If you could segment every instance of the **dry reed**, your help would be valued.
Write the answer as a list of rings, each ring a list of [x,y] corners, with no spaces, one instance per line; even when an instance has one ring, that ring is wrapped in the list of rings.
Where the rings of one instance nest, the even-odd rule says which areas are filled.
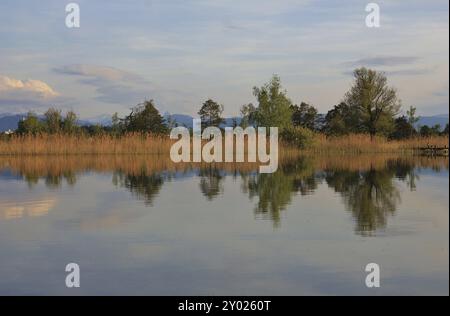
[[[117,137],[110,135],[101,135],[92,137],[72,135],[50,135],[44,134],[35,136],[31,135],[16,136],[0,138],[0,155],[57,155],[80,154],[147,154],[168,155],[171,147],[175,141],[166,136],[146,135],[136,133]],[[322,134],[316,134],[313,145],[302,150],[281,143],[279,155],[297,155],[299,151],[309,153],[335,154],[342,153],[350,154],[373,153],[414,153],[415,149],[429,145],[440,147],[448,147],[448,136],[437,136],[425,138],[413,138],[399,141],[391,140],[381,137],[371,139],[369,135],[358,134],[336,137],[327,137]]]

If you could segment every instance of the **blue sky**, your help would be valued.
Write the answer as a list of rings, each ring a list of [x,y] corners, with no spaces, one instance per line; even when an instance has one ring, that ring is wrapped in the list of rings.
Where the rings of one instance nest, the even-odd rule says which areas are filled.
[[[375,1],[381,8],[381,28],[365,27],[365,7],[369,1],[354,0],[338,1],[306,0],[201,0],[157,1],[77,0],[81,10],[81,28],[71,30],[65,26],[65,5],[71,1],[53,0],[32,1],[2,0],[0,4],[0,113],[34,111],[41,112],[52,105],[65,109],[73,109],[84,118],[117,112],[123,115],[132,106],[146,99],[154,99],[161,112],[195,114],[203,101],[212,98],[225,105],[225,115],[237,115],[241,105],[254,101],[251,87],[263,85],[274,73],[279,75],[293,103],[309,102],[324,113],[340,101],[352,82],[351,71],[362,65],[387,73],[389,84],[396,87],[405,109],[413,104],[421,115],[448,113],[449,93],[449,35],[448,0]]]

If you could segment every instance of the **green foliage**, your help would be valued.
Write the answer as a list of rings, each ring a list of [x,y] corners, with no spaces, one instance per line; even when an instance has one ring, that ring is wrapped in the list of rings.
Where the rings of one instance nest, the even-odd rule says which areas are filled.
[[[44,125],[42,121],[40,121],[36,114],[32,112],[29,112],[25,118],[18,123],[18,126],[17,133],[22,134],[31,134],[35,135],[44,131]]]
[[[224,121],[221,115],[222,115],[223,109],[223,105],[221,105],[214,101],[210,99],[208,99],[208,100],[204,102],[201,108],[198,112],[200,116],[201,120],[202,128],[205,128],[210,126],[214,126],[219,127]]]
[[[281,82],[278,76],[274,75],[269,83],[266,84],[260,88],[254,86],[254,95],[258,101],[258,106],[255,115],[255,121],[258,126],[265,127],[278,127],[281,133],[287,127],[291,126],[292,111],[291,108],[292,103],[286,95],[286,91],[282,90]]]
[[[283,141],[289,144],[300,148],[304,148],[308,147],[312,145],[314,141],[314,132],[309,129],[299,126],[292,126],[284,129],[281,134],[281,137]]]
[[[407,109],[407,114],[408,122],[410,125],[414,127],[415,124],[419,121],[420,117],[416,116],[416,108],[412,106],[411,105],[408,111]]]
[[[338,136],[341,135],[345,135],[358,132],[357,125],[358,125],[357,114],[346,103],[342,102],[339,104],[334,106],[334,108],[327,113],[325,119],[325,124],[323,128],[323,132],[328,135]]]
[[[408,117],[404,116],[402,116],[395,119],[395,124],[394,131],[391,133],[390,138],[395,139],[404,139],[409,138],[415,134],[415,130],[413,126],[409,123],[411,122]]]
[[[116,112],[112,115],[111,122],[111,133],[116,136],[117,136],[123,133],[124,129],[124,126],[120,118],[119,117],[117,112]]]
[[[318,112],[316,108],[304,102],[301,102],[300,106],[296,105],[291,105],[292,117],[292,122],[294,126],[300,126],[312,130],[316,130],[318,119]]]
[[[435,125],[431,127],[426,125],[420,127],[419,134],[423,137],[428,137],[435,136],[444,135],[445,128],[444,131],[441,131],[441,127],[440,123]],[[447,129],[447,134],[448,132],[448,127],[446,127]]]
[[[142,104],[140,104],[132,109],[130,114],[124,119],[124,126],[126,131],[131,132],[145,132],[159,134],[164,134],[168,132],[167,126],[165,125],[164,120],[154,105],[153,100],[149,100],[151,101],[146,101]]]
[[[448,137],[449,133],[449,124],[447,123],[444,129],[441,134],[445,136],[446,134]]]
[[[61,111],[62,110],[58,110],[52,107],[47,110],[44,115],[45,119],[44,120],[47,132],[52,134],[60,132],[62,128],[62,120],[63,122]]]
[[[251,103],[248,104],[244,105],[243,105],[240,110],[241,115],[242,119],[241,120],[240,125],[243,129],[251,125],[254,125],[255,123],[257,110],[255,106]]]
[[[72,111],[68,111],[70,112],[67,112],[65,117],[62,123],[62,131],[67,134],[74,134],[79,131],[79,127],[77,124],[78,119],[76,114]]]
[[[366,132],[373,136],[377,134],[386,135],[390,134],[394,127],[394,118],[398,113],[401,106],[396,94],[396,90],[387,85],[387,79],[384,74],[363,67],[355,70],[354,75],[355,80],[354,84],[346,94],[344,100],[356,114],[358,119],[358,129],[362,132]]]

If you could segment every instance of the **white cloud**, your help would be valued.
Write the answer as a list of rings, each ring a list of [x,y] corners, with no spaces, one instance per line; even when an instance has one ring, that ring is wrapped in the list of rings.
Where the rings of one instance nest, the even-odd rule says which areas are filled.
[[[5,94],[21,94],[22,92],[36,94],[34,95],[43,98],[51,98],[60,95],[46,83],[42,81],[38,80],[29,79],[25,80],[16,79],[5,76],[0,76],[0,96],[3,96]]]

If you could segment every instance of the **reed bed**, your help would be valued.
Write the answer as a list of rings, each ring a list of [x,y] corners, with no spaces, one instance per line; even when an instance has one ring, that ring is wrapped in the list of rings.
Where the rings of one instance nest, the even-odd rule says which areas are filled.
[[[80,154],[145,154],[168,155],[173,142],[168,136],[148,135],[133,133],[118,137],[110,135],[100,135],[91,137],[83,135],[65,135],[61,134],[51,135],[46,134],[36,135],[16,135],[0,138],[0,155],[57,155]],[[322,134],[316,134],[312,145],[304,149],[280,143],[279,156],[296,156],[299,152],[304,153],[337,154],[343,153],[348,154],[375,153],[395,153],[410,154],[415,152],[417,148],[429,146],[448,147],[449,141],[448,136],[441,136],[413,138],[399,141],[391,140],[381,137],[371,139],[369,135],[359,134],[335,137],[327,137]]]
[[[420,137],[402,140],[389,140],[383,137],[374,137],[372,140],[369,135],[363,134],[357,134],[335,137],[328,137],[322,134],[317,134],[312,146],[310,148],[306,148],[305,151],[317,153],[343,153],[350,154],[373,153],[397,153],[408,154],[415,153],[418,148],[430,146],[444,147],[448,148],[449,142],[448,136]]]
[[[90,154],[165,154],[169,153],[172,142],[168,137],[164,136],[151,135],[145,134],[131,133],[120,137],[116,137],[111,135],[100,135],[91,137],[82,135],[46,134],[34,135],[15,135],[7,139],[0,140],[0,154],[15,155],[43,155]]]

